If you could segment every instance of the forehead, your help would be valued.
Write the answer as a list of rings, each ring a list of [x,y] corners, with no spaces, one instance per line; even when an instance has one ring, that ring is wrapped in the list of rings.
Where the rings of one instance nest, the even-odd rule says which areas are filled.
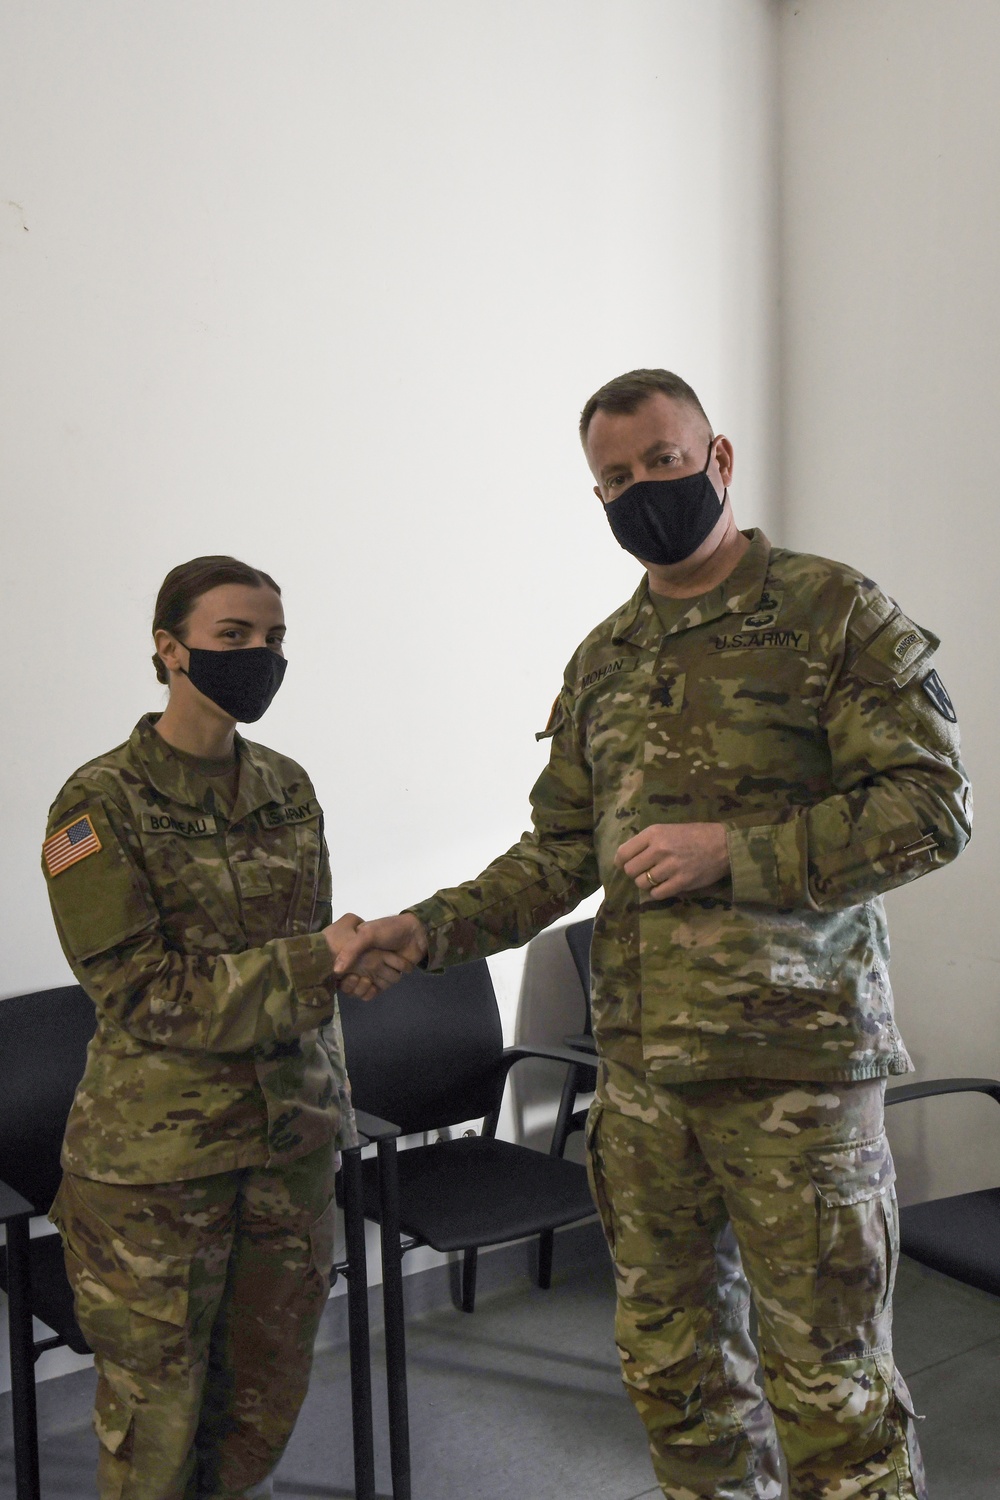
[[[613,463],[626,463],[657,443],[673,445],[686,451],[707,442],[709,435],[704,418],[693,406],[675,400],[661,392],[654,392],[631,413],[596,412],[587,433],[587,452],[591,467],[595,473]]]
[[[243,584],[228,583],[216,586],[200,596],[194,605],[188,618],[189,623],[209,625],[224,619],[239,619],[262,625],[276,625],[284,622],[281,597],[267,586],[255,587]]]

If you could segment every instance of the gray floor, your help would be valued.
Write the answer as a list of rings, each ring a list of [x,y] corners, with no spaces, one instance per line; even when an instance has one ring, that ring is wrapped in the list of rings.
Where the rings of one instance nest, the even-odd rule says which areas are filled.
[[[408,1332],[414,1500],[636,1500],[657,1495],[641,1429],[620,1387],[611,1335],[612,1285],[602,1246],[591,1227],[569,1232],[558,1245],[554,1290],[540,1293],[527,1279],[523,1249],[483,1259],[479,1305],[471,1318],[443,1302],[443,1273],[414,1278]],[[998,1500],[1000,1486],[1000,1302],[903,1261],[897,1287],[896,1354],[924,1419],[920,1430],[933,1500]],[[341,1500],[352,1495],[349,1396],[340,1307],[332,1303],[306,1406],[277,1477],[278,1500]],[[95,1441],[89,1427],[91,1371],[44,1383],[39,1389],[44,1500],[94,1500]],[[14,1495],[8,1398],[0,1398],[0,1496]],[[384,1410],[376,1411],[379,1495],[390,1495]],[[376,1339],[375,1392],[381,1385],[380,1342]]]

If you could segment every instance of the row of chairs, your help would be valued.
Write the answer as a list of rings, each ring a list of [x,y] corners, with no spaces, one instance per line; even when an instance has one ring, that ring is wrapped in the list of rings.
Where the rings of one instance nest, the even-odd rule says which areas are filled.
[[[426,1244],[444,1253],[462,1251],[462,1308],[474,1310],[478,1249],[516,1239],[539,1237],[538,1282],[550,1285],[555,1230],[592,1214],[584,1167],[563,1158],[569,1134],[584,1127],[583,1098],[593,1091],[597,1067],[587,1004],[585,1029],[561,1047],[503,1046],[500,1017],[487,965],[481,960],[435,976],[411,974],[373,1004],[342,999],[345,1046],[363,1144],[345,1155],[337,1189],[344,1212],[346,1256],[336,1269],[347,1281],[356,1500],[375,1500],[374,1455],[364,1220],[380,1223],[392,1489],[394,1500],[411,1500],[402,1257],[414,1245]],[[43,1350],[65,1344],[80,1354],[90,1352],[75,1321],[58,1236],[28,1237],[30,1216],[47,1213],[60,1182],[59,1151],[64,1124],[95,1025],[94,1007],[77,985],[0,1001],[0,1220],[7,1228],[7,1253],[0,1263],[0,1285],[8,1294],[17,1500],[40,1500],[34,1381],[34,1363]],[[1000,1296],[1000,1187],[908,1207],[901,1212],[902,1248],[914,1259]],[[507,1075],[521,1059],[541,1057],[564,1064],[566,1076],[548,1154],[496,1138]],[[891,1088],[887,1104],[954,1092],[979,1091],[1000,1102],[1000,1083],[988,1079],[953,1079]],[[585,996],[589,995],[590,920],[564,929]],[[398,1138],[430,1133],[445,1137],[397,1152]],[[451,1130],[482,1119],[482,1130],[449,1139]],[[54,1332],[36,1341],[32,1314]],[[376,1155],[363,1158],[362,1148],[371,1142]]]

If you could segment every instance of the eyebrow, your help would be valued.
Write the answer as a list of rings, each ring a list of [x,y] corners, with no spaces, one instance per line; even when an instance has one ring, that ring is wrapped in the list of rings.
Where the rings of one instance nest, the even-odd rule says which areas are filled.
[[[230,617],[225,617],[216,621],[216,625],[234,625],[249,629],[254,629],[254,622],[242,619]],[[268,627],[268,631],[280,630],[284,631],[288,628],[284,622],[279,622]]]
[[[664,439],[657,439],[640,454],[640,458],[645,462],[661,450],[673,448],[682,453],[686,451],[681,443]],[[629,463],[617,462],[604,466],[600,471],[600,477],[605,478],[618,471],[630,468]]]

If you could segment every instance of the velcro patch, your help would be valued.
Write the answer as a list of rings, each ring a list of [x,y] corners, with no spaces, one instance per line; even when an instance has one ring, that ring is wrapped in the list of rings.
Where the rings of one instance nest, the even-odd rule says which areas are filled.
[[[254,860],[237,860],[232,863],[232,868],[236,876],[241,895],[246,898],[272,895],[273,891],[270,874],[266,866]]]
[[[271,828],[310,821],[319,817],[320,811],[318,803],[314,797],[297,804],[287,804],[281,807],[270,807],[261,809],[260,816],[263,826]]]
[[[157,813],[146,813],[141,814],[141,824],[143,832],[157,834],[171,833],[185,837],[201,837],[215,834],[217,829],[215,816],[204,814],[195,814],[191,816],[177,816],[165,812]]]
[[[535,734],[536,741],[553,737],[563,721],[564,715],[562,705],[561,693],[555,697],[545,728]]]
[[[745,630],[715,637],[714,650],[718,652],[736,650],[780,648],[806,652],[809,648],[809,632],[801,630],[769,628],[758,630]]]
[[[936,670],[932,670],[922,681],[921,686],[924,692],[938,713],[950,723],[957,723],[957,716],[951,699]]]
[[[633,656],[620,655],[598,666],[594,667],[583,674],[576,684],[575,691],[579,693],[604,681],[608,678],[624,672],[633,671],[637,659]]]
[[[101,850],[102,845],[89,815],[84,814],[58,830],[44,842],[42,851],[49,878],[53,877],[80,861]]]

